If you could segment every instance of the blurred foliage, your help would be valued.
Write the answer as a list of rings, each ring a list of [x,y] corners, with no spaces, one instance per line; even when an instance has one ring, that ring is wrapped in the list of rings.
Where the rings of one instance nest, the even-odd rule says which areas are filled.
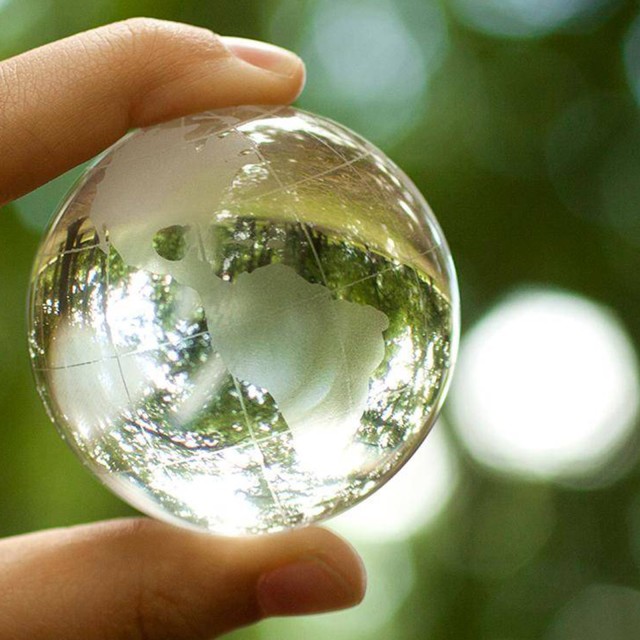
[[[614,309],[637,347],[640,343],[640,213],[637,206],[640,181],[639,111],[628,85],[637,86],[640,66],[627,39],[640,8],[632,1],[485,2],[397,0],[393,21],[384,17],[390,3],[264,0],[95,0],[0,0],[0,59],[108,21],[143,15],[189,22],[223,33],[272,40],[303,52],[309,67],[308,88],[299,105],[343,121],[382,146],[415,181],[438,215],[454,255],[460,277],[464,326],[469,327],[509,291],[527,284],[565,288]],[[640,607],[640,499],[637,430],[626,443],[624,473],[614,482],[589,490],[528,482],[480,467],[456,439],[462,479],[454,500],[431,527],[410,541],[409,551],[416,581],[391,618],[379,627],[340,635],[341,617],[331,633],[324,626],[320,637],[487,639],[584,638],[580,612],[589,610],[592,630],[614,609],[620,620],[597,636],[615,640],[639,637],[625,611]],[[2,414],[0,481],[0,531],[3,535],[133,513],[84,471],[51,426],[37,396],[29,368],[23,307],[38,232],[77,172],[53,182],[0,212],[0,410]],[[392,84],[403,69],[386,68],[374,53],[354,45],[359,40],[336,44],[336,52],[346,51],[345,72],[357,78],[368,71],[373,80],[354,93],[331,74],[333,62],[321,48],[334,24],[344,30],[360,16],[388,58],[405,41],[407,56],[422,56],[420,66],[403,59],[410,83]],[[312,637],[306,622],[269,623],[236,634],[238,638]],[[585,7],[575,19],[565,16],[554,27],[548,6]],[[481,5],[503,18],[487,27],[489,14],[477,17]],[[384,30],[376,35],[376,25],[388,26],[393,49],[386,51]],[[336,10],[338,6],[354,8],[346,18]],[[518,5],[529,10],[513,18]]]

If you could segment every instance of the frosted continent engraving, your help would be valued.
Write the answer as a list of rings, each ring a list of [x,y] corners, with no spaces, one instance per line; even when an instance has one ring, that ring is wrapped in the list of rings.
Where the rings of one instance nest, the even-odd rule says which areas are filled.
[[[198,293],[214,345],[224,367],[236,378],[265,389],[272,396],[292,433],[298,454],[311,466],[319,446],[325,452],[330,444],[338,452],[356,433],[366,404],[370,376],[384,357],[383,331],[389,326],[386,315],[371,306],[333,299],[327,287],[308,282],[287,265],[272,264],[239,275],[234,282],[226,282],[214,274],[201,240],[208,235],[211,212],[224,206],[224,198],[235,176],[252,161],[259,163],[261,158],[248,139],[229,124],[228,134],[209,145],[207,139],[188,141],[197,127],[160,129],[157,135],[148,135],[116,150],[96,190],[91,215],[105,253],[111,244],[128,266],[170,276]],[[159,231],[178,227],[184,230],[184,245],[180,259],[172,260],[160,255],[153,243]],[[159,145],[169,142],[175,153],[164,163]]]

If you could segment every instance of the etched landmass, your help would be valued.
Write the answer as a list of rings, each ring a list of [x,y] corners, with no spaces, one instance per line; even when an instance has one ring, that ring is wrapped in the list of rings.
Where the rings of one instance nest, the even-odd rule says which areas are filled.
[[[96,190],[90,214],[106,253],[112,245],[127,266],[169,276],[199,293],[212,343],[227,370],[236,378],[269,391],[293,435],[296,446],[310,460],[318,444],[345,446],[357,430],[367,402],[369,378],[384,357],[383,331],[389,326],[386,315],[373,307],[334,299],[328,287],[308,282],[287,265],[271,264],[240,275],[230,283],[215,275],[206,250],[216,241],[210,233],[211,213],[220,209],[234,179],[247,165],[262,162],[248,138],[234,129],[231,118],[223,137],[208,135],[194,140],[194,128],[183,126],[153,130],[113,151]],[[163,230],[177,229],[174,246],[161,235]],[[162,152],[168,147],[173,149],[171,156]]]

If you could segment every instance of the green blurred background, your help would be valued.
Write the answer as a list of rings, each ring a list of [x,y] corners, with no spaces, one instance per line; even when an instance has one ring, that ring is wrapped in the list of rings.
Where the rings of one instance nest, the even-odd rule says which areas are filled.
[[[308,85],[298,105],[339,120],[375,142],[411,176],[432,205],[447,235],[459,273],[463,307],[463,339],[456,379],[441,422],[413,460],[388,486],[334,524],[362,551],[370,572],[370,590],[364,603],[353,611],[294,620],[268,621],[232,637],[286,640],[290,638],[510,640],[623,640],[640,638],[640,437],[637,351],[640,337],[640,3],[622,0],[221,0],[92,0],[0,0],[0,58],[111,21],[142,14],[193,23],[223,33],[270,40],[298,51],[308,64]],[[24,309],[31,260],[47,219],[79,170],[75,170],[6,207],[0,216],[0,447],[0,533],[6,535],[133,513],[87,474],[50,425],[37,396],[29,370]]]

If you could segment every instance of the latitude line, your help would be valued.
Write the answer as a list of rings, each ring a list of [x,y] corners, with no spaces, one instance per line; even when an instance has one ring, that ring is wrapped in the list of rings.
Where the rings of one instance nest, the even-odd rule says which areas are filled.
[[[181,337],[176,343],[171,340],[166,340],[157,344],[156,346],[143,349],[134,350],[119,354],[123,358],[127,358],[131,356],[142,355],[156,351],[166,346],[171,345],[178,347],[200,337],[208,335],[211,338],[209,330],[204,330],[189,336]],[[119,356],[113,354],[92,360],[60,366],[35,368],[39,371],[46,371],[65,370],[98,363],[114,359]]]
[[[330,150],[333,154],[337,156],[341,162],[348,162],[347,157],[340,153],[335,147],[331,146],[328,142],[324,141],[321,137],[312,132],[308,132],[308,135]]]
[[[211,338],[209,330],[204,330],[189,336],[181,337],[178,341],[166,340],[152,347],[135,350],[120,354],[121,357],[125,358],[130,356],[141,355],[155,351],[168,345],[172,345],[177,347],[185,344],[192,340],[209,335]],[[407,265],[400,263],[386,268],[335,288],[327,287],[331,292],[337,292],[342,291],[362,282],[372,279],[389,272],[397,270]],[[39,371],[56,371],[70,369],[98,363],[115,358],[115,353],[108,356],[87,361],[60,366],[52,367],[35,367]],[[298,304],[302,305],[321,297],[326,294],[322,292],[293,305],[284,310],[280,310],[273,315],[295,308]],[[429,254],[441,248],[441,245],[435,245],[416,255],[413,260]],[[274,317],[270,315],[266,317]]]
[[[79,253],[93,249],[100,248],[100,244],[97,242],[93,244],[81,247],[77,247],[69,249],[64,250],[58,253],[52,252],[43,253],[41,257],[56,257],[73,254],[75,253]]]
[[[222,456],[225,452],[236,451],[242,452],[244,447],[255,444],[261,452],[260,444],[268,443],[284,436],[292,437],[290,432],[277,432],[258,437],[248,442],[245,441],[218,447],[204,445],[193,447],[187,447],[173,439],[171,436],[154,431],[149,432],[161,437],[184,450],[191,451],[204,451],[214,456]],[[154,464],[154,468],[171,471],[179,469],[182,463],[181,461],[172,460],[167,462]],[[351,409],[348,409],[332,416],[337,419],[341,419],[349,415]],[[265,481],[271,491],[273,491],[268,480],[265,475]],[[277,496],[274,494],[274,501],[281,506],[282,503],[277,500]],[[129,420],[126,424],[131,424],[138,425]],[[286,518],[286,512],[281,514]]]
[[[371,152],[367,152],[341,164],[318,173],[301,179],[289,185],[284,185],[267,192],[250,197],[245,199],[241,199],[241,202],[246,203],[278,193],[285,190],[290,189],[325,176],[330,174],[340,169],[351,165],[371,155]],[[261,155],[259,151],[257,153]]]
[[[297,222],[302,228],[315,260],[325,287],[329,288],[327,282],[327,278],[314,245],[308,229],[308,225],[301,220],[294,208],[287,204],[286,208],[290,211]],[[251,139],[247,137],[252,145],[254,151],[269,173],[279,185],[279,189],[288,194],[293,196],[297,196],[297,192],[291,191],[291,187],[295,188],[299,181],[290,186],[285,186],[280,177],[266,160],[266,159],[256,144]]]
[[[212,136],[223,136],[229,132],[234,131],[240,135],[244,136],[244,133],[237,130],[237,127],[254,122],[262,118],[274,116],[282,112],[285,107],[280,106],[274,109],[264,109],[262,113],[235,124],[230,124],[214,132],[209,133],[206,137],[207,139]],[[187,140],[183,137],[186,142],[185,146],[189,146],[203,139],[200,139]],[[184,116],[182,119],[182,129],[187,126],[183,121],[190,116]],[[151,155],[147,156],[140,156],[139,158],[154,157]]]

